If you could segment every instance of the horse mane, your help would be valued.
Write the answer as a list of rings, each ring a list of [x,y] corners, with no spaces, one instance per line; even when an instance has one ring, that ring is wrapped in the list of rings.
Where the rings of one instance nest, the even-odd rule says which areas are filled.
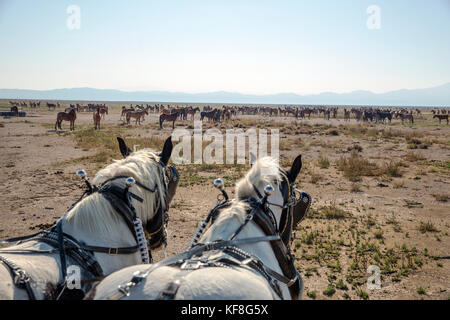
[[[161,179],[160,169],[158,164],[159,160],[159,156],[150,149],[142,149],[131,154],[124,159],[115,161],[98,172],[91,182],[97,186],[110,179],[119,176],[130,176],[145,186],[158,190],[153,193],[143,189],[135,185],[129,190],[143,199],[142,203],[132,199],[135,208],[137,216],[141,219],[144,225],[153,217],[158,206],[161,205],[165,210],[165,200],[164,183]],[[67,214],[66,221],[74,226],[92,233],[97,233],[107,237],[116,235],[124,230],[119,230],[121,218],[119,214],[113,209],[108,200],[98,193],[94,193],[76,204],[74,208]],[[156,201],[156,194],[159,193],[159,201]]]
[[[251,169],[241,180],[237,182],[235,190],[236,194],[238,198],[244,198],[248,197],[255,196],[255,192],[253,186],[259,189],[264,188],[267,184],[271,184],[274,181],[281,182],[280,168],[276,158],[266,156],[259,159],[254,163]]]
[[[233,202],[231,206],[223,210],[217,218],[215,223],[211,227],[204,235],[211,234],[211,232],[221,234],[232,231],[229,224],[224,222],[234,218],[240,224],[244,223],[248,207],[249,208],[247,203],[239,200],[240,199],[251,197],[257,197],[253,185],[260,190],[268,184],[272,184],[274,181],[281,182],[281,177],[278,162],[273,157],[262,157],[255,162],[249,172],[241,179],[236,183],[235,193],[238,199]]]

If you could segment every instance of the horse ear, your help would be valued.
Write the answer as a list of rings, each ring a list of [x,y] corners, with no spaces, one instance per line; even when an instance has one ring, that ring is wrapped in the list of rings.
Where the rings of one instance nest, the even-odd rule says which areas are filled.
[[[288,172],[287,174],[290,181],[293,182],[295,181],[302,167],[302,165],[301,154],[297,156],[293,163],[291,168]]]
[[[166,166],[168,164],[173,148],[172,140],[170,135],[166,140],[162,151],[160,154],[160,159],[162,163]]]
[[[127,147],[125,142],[122,138],[118,137],[117,138],[119,144],[119,148],[122,155],[125,158],[132,153],[131,149]]]

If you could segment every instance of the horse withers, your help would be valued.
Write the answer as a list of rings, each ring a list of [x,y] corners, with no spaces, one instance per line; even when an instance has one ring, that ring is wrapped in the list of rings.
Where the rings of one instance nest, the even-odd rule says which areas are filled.
[[[41,231],[34,235],[6,240],[17,244],[0,249],[0,300],[11,299],[81,299],[94,283],[110,273],[134,264],[151,262],[151,253],[147,248],[152,250],[160,248],[166,244],[167,211],[171,200],[175,194],[179,176],[174,167],[167,165],[173,148],[170,136],[166,141],[161,153],[157,153],[150,149],[142,149],[133,153],[122,138],[118,138],[119,147],[124,159],[115,161],[98,172],[91,184],[80,171],[85,180],[87,189],[83,195],[51,229]],[[78,279],[72,278],[74,271]],[[68,285],[78,283],[79,287]]]

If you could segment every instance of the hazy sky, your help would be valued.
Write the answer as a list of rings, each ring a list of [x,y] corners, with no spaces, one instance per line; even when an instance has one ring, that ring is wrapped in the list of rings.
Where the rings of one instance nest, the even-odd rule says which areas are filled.
[[[374,0],[306,1],[186,0],[182,1],[116,0],[0,0],[0,88],[43,89],[86,87],[132,90],[161,90],[191,92],[227,91],[258,94],[288,92],[307,94],[329,91],[344,92],[363,90],[382,92],[404,88],[410,89],[436,86],[450,81],[450,0]],[[66,12],[70,4],[80,7],[80,29],[70,29],[66,24],[71,15]],[[375,4],[380,10],[379,29],[369,29],[366,22],[374,13],[367,13],[367,8]]]

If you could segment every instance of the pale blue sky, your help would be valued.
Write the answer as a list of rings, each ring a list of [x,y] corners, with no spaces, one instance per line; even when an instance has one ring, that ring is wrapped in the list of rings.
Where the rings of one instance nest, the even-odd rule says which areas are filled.
[[[223,1],[203,0],[167,1],[131,0],[0,0],[0,88],[43,89],[87,87],[133,90],[159,90],[193,92],[228,91],[257,94],[287,92],[306,94],[328,91],[341,92],[360,90],[383,92],[404,88],[410,89],[436,86],[450,81],[450,0],[381,0],[299,1],[229,0]],[[72,31],[66,26],[68,6],[75,4],[81,8],[81,29]],[[370,15],[365,11],[371,5],[377,5],[381,10],[380,30],[369,30],[365,24]]]

